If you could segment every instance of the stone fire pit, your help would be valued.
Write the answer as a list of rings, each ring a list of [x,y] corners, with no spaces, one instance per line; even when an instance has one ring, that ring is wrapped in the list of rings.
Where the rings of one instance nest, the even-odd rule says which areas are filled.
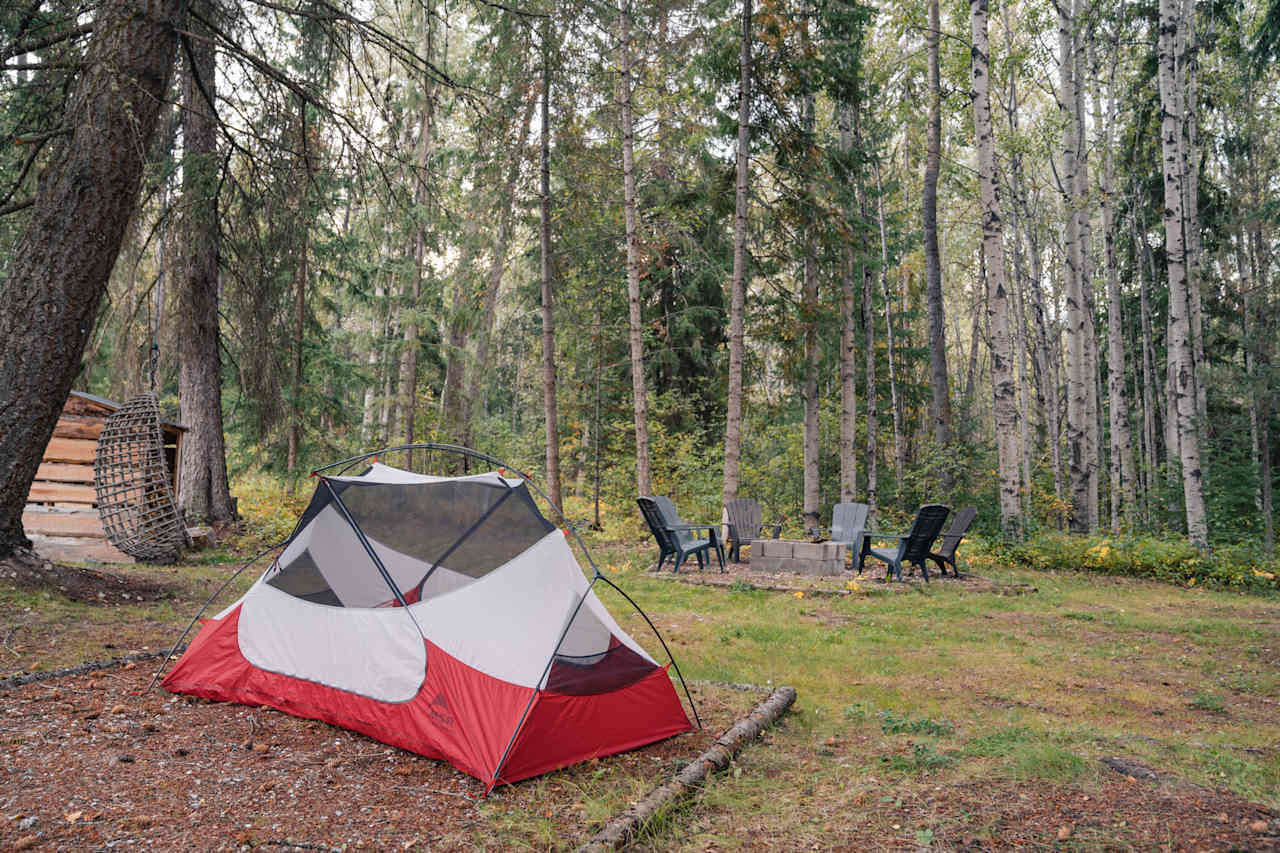
[[[764,539],[751,543],[752,550],[751,561],[752,570],[762,572],[793,572],[799,574],[824,576],[840,574],[843,570],[845,562],[845,544],[829,542],[815,543],[808,541]]]

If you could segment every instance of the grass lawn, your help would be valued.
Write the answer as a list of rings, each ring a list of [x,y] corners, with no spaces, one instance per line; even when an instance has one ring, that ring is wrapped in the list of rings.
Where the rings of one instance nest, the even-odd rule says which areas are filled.
[[[1243,844],[1246,849],[1275,849],[1277,824],[1260,809],[1280,810],[1280,604],[1278,599],[1094,575],[1007,570],[970,551],[968,568],[994,580],[1033,584],[1036,593],[1004,597],[941,584],[919,592],[890,594],[864,582],[864,593],[838,598],[687,586],[644,574],[652,547],[640,542],[594,545],[595,560],[636,599],[663,632],[688,679],[796,687],[800,696],[791,715],[690,804],[667,816],[638,844],[643,849],[1006,849],[1222,849]],[[233,566],[217,560],[127,571],[174,584],[172,599],[156,602],[89,605],[0,583],[0,677],[22,670],[54,668],[168,643]],[[471,808],[466,825],[447,837],[459,845],[504,849],[572,848],[653,780],[607,760],[518,785]],[[599,592],[624,627],[656,652],[637,614],[609,589]],[[1156,781],[1110,769],[1097,759],[1114,756],[1158,771]],[[745,711],[759,697],[743,693],[739,701]]]

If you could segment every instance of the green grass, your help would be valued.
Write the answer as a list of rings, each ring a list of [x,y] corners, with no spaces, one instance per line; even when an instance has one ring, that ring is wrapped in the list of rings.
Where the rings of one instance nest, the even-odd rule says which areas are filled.
[[[980,786],[1062,786],[1091,795],[1112,775],[1096,758],[1122,754],[1198,785],[1227,790],[1272,808],[1280,808],[1280,599],[1271,596],[1082,573],[1010,569],[975,551],[970,570],[1000,581],[1034,584],[1036,594],[997,597],[937,583],[919,593],[799,599],[737,585],[726,590],[684,585],[649,576],[652,548],[639,540],[594,542],[596,563],[629,592],[660,629],[687,678],[797,687],[799,698],[794,711],[770,734],[771,747],[746,749],[730,771],[707,787],[697,805],[672,814],[640,840],[641,849],[833,848],[868,810],[905,844],[997,833],[980,814],[939,811],[926,821],[898,818],[895,803],[923,801],[936,790]],[[171,580],[178,590],[171,600],[108,607],[70,602],[55,594],[0,588],[0,672],[56,667],[170,642],[220,580],[235,568],[234,553],[224,553],[171,568],[144,569],[148,578]],[[586,831],[643,794],[650,781],[595,770],[535,779],[528,790],[573,803]],[[537,796],[485,803],[477,812],[486,833],[475,844],[493,849],[493,832],[510,842],[510,849],[565,847],[551,817],[528,806]],[[661,651],[637,613],[610,588],[598,592],[623,627],[656,655]],[[253,569],[241,577],[224,601],[255,579]]]

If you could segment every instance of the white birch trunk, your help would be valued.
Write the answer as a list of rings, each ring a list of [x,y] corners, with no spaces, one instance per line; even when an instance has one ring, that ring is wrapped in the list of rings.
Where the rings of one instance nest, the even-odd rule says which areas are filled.
[[[978,175],[983,214],[983,253],[987,273],[988,309],[990,318],[995,424],[1000,485],[999,489],[1002,537],[1008,541],[1019,541],[1023,535],[1020,494],[1019,428],[1002,229],[995,160],[995,147],[990,107],[989,85],[988,0],[970,0],[972,47],[971,54],[975,135],[978,152]]]
[[[1176,52],[1179,30],[1185,25],[1179,0],[1160,0],[1159,11],[1158,77],[1162,109],[1161,142],[1165,203],[1166,256],[1168,269],[1170,329],[1169,361],[1174,399],[1185,512],[1188,535],[1193,544],[1202,549],[1207,547],[1207,531],[1199,443],[1197,428],[1195,366],[1190,331],[1188,283],[1186,274],[1182,177],[1185,173],[1180,155],[1184,103],[1179,86],[1179,58]]]

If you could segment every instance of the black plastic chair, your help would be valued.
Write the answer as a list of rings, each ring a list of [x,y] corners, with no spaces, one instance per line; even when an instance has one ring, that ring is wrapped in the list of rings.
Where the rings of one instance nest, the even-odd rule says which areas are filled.
[[[974,506],[968,506],[958,511],[955,516],[950,527],[942,537],[942,543],[938,550],[930,553],[929,557],[937,564],[940,574],[945,575],[946,571],[946,564],[950,564],[955,577],[959,577],[958,566],[956,559],[956,551],[976,516],[978,509]]]
[[[930,558],[932,544],[937,538],[950,511],[945,505],[930,504],[919,507],[911,528],[908,532],[897,536],[899,541],[896,548],[862,548],[862,556],[872,555],[888,564],[888,575],[902,581],[902,563],[913,564],[921,569],[925,582],[929,580],[926,560]],[[880,535],[873,533],[873,538]]]
[[[757,500],[750,498],[736,498],[726,503],[725,508],[728,519],[728,530],[731,543],[729,553],[729,561],[736,562],[740,561],[742,547],[767,538],[778,539],[782,526],[780,522],[762,523],[762,507]],[[765,528],[772,528],[771,536],[762,535]]]
[[[682,521],[669,498],[642,496],[637,499],[637,503],[660,549],[660,556],[654,570],[659,571],[669,556],[674,557],[673,572],[678,571],[683,562],[691,555],[697,559],[700,571],[704,566],[711,549],[715,547],[723,570],[723,557],[713,525],[689,525]],[[700,538],[694,534],[701,530],[708,530],[706,538]]]

